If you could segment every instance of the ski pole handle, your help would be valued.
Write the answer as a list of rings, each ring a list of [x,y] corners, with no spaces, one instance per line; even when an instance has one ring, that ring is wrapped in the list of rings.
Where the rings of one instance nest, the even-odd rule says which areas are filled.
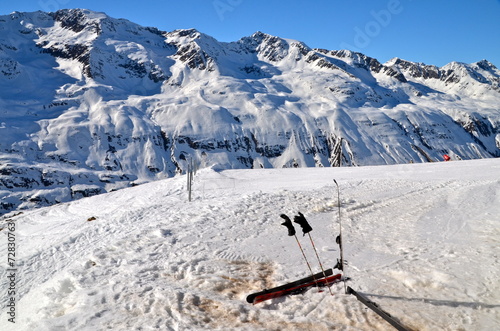
[[[294,217],[294,222],[299,224],[301,226],[303,234],[304,235],[312,231],[312,227],[309,224],[304,216],[300,211],[297,216]]]
[[[281,225],[286,226],[288,230],[288,236],[295,236],[296,232],[294,227],[290,219],[287,215],[283,214],[282,214],[279,216],[285,220],[285,222],[281,223]]]

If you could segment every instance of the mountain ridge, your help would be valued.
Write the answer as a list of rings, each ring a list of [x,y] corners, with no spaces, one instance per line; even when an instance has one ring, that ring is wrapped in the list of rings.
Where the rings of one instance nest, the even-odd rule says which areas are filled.
[[[500,70],[486,60],[468,64],[455,62],[439,67],[394,58],[384,63],[361,53],[344,50],[313,49],[299,41],[280,38],[259,31],[235,42],[221,42],[194,29],[183,29],[166,32],[84,9],[73,9],[54,12],[16,13],[0,16],[0,115],[0,185],[1,207],[3,211],[53,204],[176,175],[185,171],[190,158],[200,165],[223,169],[236,168],[331,166],[340,163],[334,152],[342,147],[341,164],[351,166],[437,161],[445,153],[457,160],[500,156]]]

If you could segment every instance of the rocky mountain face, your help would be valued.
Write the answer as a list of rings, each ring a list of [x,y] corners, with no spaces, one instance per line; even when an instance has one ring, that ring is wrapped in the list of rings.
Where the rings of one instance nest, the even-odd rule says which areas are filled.
[[[221,168],[305,167],[342,165],[351,166],[439,161],[445,153],[456,159],[500,157],[500,70],[486,60],[471,64],[453,62],[440,68],[395,58],[384,64],[363,54],[344,50],[311,49],[303,43],[257,32],[232,43],[223,43],[195,30],[161,31],[87,10],[62,10],[54,13],[14,13],[0,18],[0,212],[53,204],[176,175],[185,171],[189,159],[199,165]],[[336,150],[342,150],[341,160],[337,157]]]

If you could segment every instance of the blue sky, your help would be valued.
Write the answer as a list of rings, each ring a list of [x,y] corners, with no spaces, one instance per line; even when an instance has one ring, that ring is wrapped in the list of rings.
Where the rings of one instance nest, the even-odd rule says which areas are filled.
[[[65,8],[85,8],[103,12],[115,18],[124,18],[145,26],[153,26],[166,31],[185,28],[194,28],[221,41],[233,41],[260,31],[281,37],[299,40],[314,48],[337,49],[350,49],[361,52],[384,62],[393,57],[440,66],[453,61],[470,63],[486,59],[500,68],[500,0],[312,0],[308,1],[248,0],[186,0],[182,1],[164,0],[126,0],[116,1],[94,0],[24,0],[20,1],[0,1],[0,15],[8,14],[14,11],[52,11]]]

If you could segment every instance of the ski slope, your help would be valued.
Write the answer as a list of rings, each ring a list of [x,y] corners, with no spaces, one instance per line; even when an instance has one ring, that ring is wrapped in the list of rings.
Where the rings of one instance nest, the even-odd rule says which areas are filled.
[[[246,304],[245,298],[250,293],[308,276],[309,272],[294,238],[288,236],[279,214],[292,216],[301,210],[313,228],[311,234],[325,267],[333,267],[340,253],[334,239],[339,230],[335,178],[341,187],[341,212],[349,285],[364,294],[406,325],[416,330],[494,330],[500,323],[500,270],[498,262],[500,230],[500,159],[366,167],[239,170],[216,171],[202,168],[194,177],[193,202],[188,202],[184,175],[50,207],[25,212],[10,218],[16,223],[16,324],[8,322],[7,308],[3,304],[0,316],[0,330],[356,330],[391,330],[389,325],[351,296],[345,295],[342,283],[332,286],[333,295],[313,289],[302,295],[276,299],[255,305]],[[1,300],[7,303],[7,223],[4,216],[0,240]],[[309,241],[296,226],[303,247],[315,272],[320,271]]]

